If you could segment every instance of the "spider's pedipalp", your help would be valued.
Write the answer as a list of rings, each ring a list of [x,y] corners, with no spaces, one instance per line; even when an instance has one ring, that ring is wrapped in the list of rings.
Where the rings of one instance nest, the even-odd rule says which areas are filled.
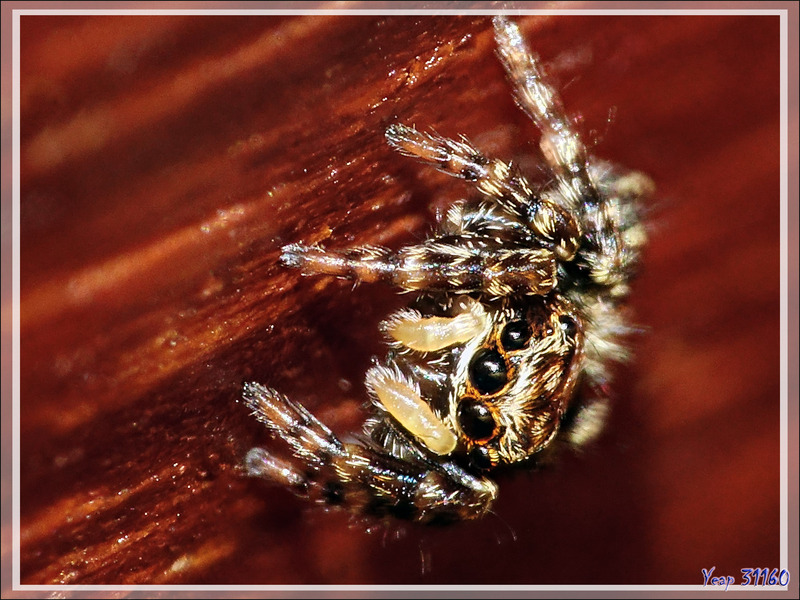
[[[416,310],[404,309],[397,312],[381,324],[381,328],[399,348],[406,348],[420,352],[433,352],[466,342],[484,332],[489,324],[486,312],[478,302],[469,299],[468,309],[452,317],[424,317]]]
[[[431,451],[438,455],[450,454],[456,446],[457,438],[451,429],[434,413],[429,404],[422,399],[417,385],[410,381],[396,368],[392,369],[385,366],[377,366],[368,371],[365,382],[368,389],[380,407],[385,410],[401,424],[405,430],[419,440]]]

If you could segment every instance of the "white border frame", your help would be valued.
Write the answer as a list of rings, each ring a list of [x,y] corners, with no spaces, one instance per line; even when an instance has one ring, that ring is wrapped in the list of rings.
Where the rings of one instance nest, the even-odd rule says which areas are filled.
[[[506,592],[570,592],[711,592],[718,591],[701,585],[357,585],[40,585],[21,585],[20,580],[20,498],[19,494],[20,446],[19,434],[20,396],[20,83],[20,17],[27,15],[263,15],[384,15],[388,14],[421,15],[593,15],[694,15],[768,15],[780,17],[780,85],[781,161],[780,192],[781,196],[780,219],[781,242],[780,257],[781,280],[780,323],[781,364],[780,437],[781,500],[780,517],[780,569],[789,569],[788,494],[789,435],[788,420],[788,344],[789,338],[788,303],[788,196],[789,190],[788,137],[788,9],[613,9],[511,10],[453,9],[426,10],[320,9],[302,10],[274,9],[243,10],[237,9],[184,10],[172,9],[12,9],[12,301],[12,550],[12,590],[19,592],[53,591],[58,592],[118,592],[122,591],[223,592],[293,591],[298,592],[339,591],[363,592],[367,591]],[[755,586],[744,588],[738,586],[735,591],[761,594],[790,589],[784,586]]]

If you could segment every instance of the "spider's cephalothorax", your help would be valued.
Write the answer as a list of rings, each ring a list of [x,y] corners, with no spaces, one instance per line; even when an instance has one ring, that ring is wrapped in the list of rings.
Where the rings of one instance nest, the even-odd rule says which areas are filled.
[[[364,282],[385,281],[416,295],[409,308],[396,312],[381,325],[392,347],[385,361],[369,370],[365,379],[374,410],[365,425],[366,439],[346,445],[309,412],[276,391],[256,383],[246,383],[243,397],[255,416],[291,448],[293,457],[281,458],[261,448],[252,449],[245,460],[248,473],[284,484],[318,501],[367,513],[392,515],[426,522],[483,516],[497,495],[497,486],[486,475],[494,468],[528,460],[560,438],[576,445],[584,442],[599,430],[605,401],[598,392],[606,382],[605,364],[625,357],[618,338],[625,333],[623,302],[646,235],[637,214],[637,202],[652,189],[650,181],[641,174],[623,171],[590,157],[535,56],[527,48],[516,25],[503,17],[493,18],[499,56],[514,89],[517,102],[542,132],[541,146],[551,178],[546,186],[536,189],[510,164],[486,157],[464,140],[455,141],[394,124],[385,133],[391,147],[473,184],[482,197],[453,206],[431,240],[395,251],[373,246],[337,251],[297,244],[283,248],[282,263],[310,275],[334,275]],[[575,397],[579,379],[589,393],[578,402]]]

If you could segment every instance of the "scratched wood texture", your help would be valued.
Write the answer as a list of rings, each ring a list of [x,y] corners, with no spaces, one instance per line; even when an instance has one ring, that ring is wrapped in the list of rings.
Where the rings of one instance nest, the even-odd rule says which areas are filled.
[[[21,578],[27,584],[294,584],[702,584],[701,568],[737,575],[742,567],[779,567],[779,18],[764,16],[531,17],[520,20],[525,34],[546,62],[597,155],[651,174],[660,190],[649,213],[651,242],[631,299],[644,332],[631,341],[638,360],[617,370],[612,417],[603,438],[580,455],[565,454],[551,468],[502,476],[495,516],[446,528],[353,525],[346,514],[311,508],[285,491],[241,477],[240,463],[251,445],[268,443],[266,433],[237,401],[244,380],[265,382],[303,402],[340,434],[357,428],[365,396],[362,375],[382,348],[376,324],[404,301],[391,290],[324,278],[304,279],[277,266],[280,245],[300,240],[342,247],[364,242],[399,246],[424,236],[442,208],[466,193],[464,185],[391,152],[382,140],[384,127],[395,120],[453,136],[464,133],[487,153],[514,160],[536,173],[537,132],[513,103],[494,53],[488,17],[25,17],[21,26]]]

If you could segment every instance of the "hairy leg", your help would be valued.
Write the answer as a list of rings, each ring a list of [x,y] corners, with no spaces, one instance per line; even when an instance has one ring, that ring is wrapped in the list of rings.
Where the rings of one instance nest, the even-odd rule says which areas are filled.
[[[600,285],[606,287],[611,297],[627,295],[627,284],[632,266],[638,259],[638,250],[643,244],[646,236],[639,222],[634,203],[653,192],[653,184],[644,175],[633,173],[621,176],[606,168],[591,165],[585,146],[571,119],[567,116],[560,97],[548,79],[536,54],[531,52],[520,33],[517,24],[502,16],[496,16],[493,21],[499,57],[513,86],[517,103],[530,117],[542,133],[541,147],[549,167],[556,177],[557,202],[580,215],[581,227],[589,243],[582,248],[583,260],[589,268],[591,278]]]
[[[255,416],[276,436],[289,445],[296,460],[281,460],[263,448],[254,448],[247,454],[246,467],[250,475],[286,485],[299,494],[329,505],[341,505],[365,514],[387,515],[427,522],[439,519],[478,518],[488,511],[497,493],[496,485],[488,479],[476,477],[450,462],[433,465],[429,463],[406,464],[372,447],[360,444],[344,444],[326,427],[304,408],[276,391],[256,383],[246,383],[244,391],[244,400]]]
[[[513,166],[496,159],[487,158],[464,138],[460,141],[420,132],[412,128],[397,123],[386,129],[386,137],[389,144],[405,155],[411,156],[444,172],[473,183],[481,193],[492,199],[505,210],[519,218],[534,233],[538,240],[549,245],[559,259],[568,260],[573,257],[579,245],[581,233],[579,223],[559,204],[549,198],[537,197],[522,174]]]
[[[445,238],[436,238],[422,244],[405,247],[396,252],[372,246],[365,246],[337,251],[298,244],[283,247],[282,262],[287,266],[301,269],[307,275],[327,274],[362,282],[380,281],[393,284],[406,291],[484,292],[497,297],[513,293],[534,294],[547,294],[556,285],[557,267],[555,256],[546,248],[510,247],[490,239],[466,236],[453,236]]]
[[[541,147],[550,168],[560,180],[563,194],[576,208],[586,201],[600,201],[587,171],[587,159],[585,146],[570,120],[566,115],[560,96],[549,82],[536,54],[531,52],[521,34],[517,24],[502,16],[496,16],[493,21],[499,57],[512,84],[518,105],[527,113],[542,133]]]

